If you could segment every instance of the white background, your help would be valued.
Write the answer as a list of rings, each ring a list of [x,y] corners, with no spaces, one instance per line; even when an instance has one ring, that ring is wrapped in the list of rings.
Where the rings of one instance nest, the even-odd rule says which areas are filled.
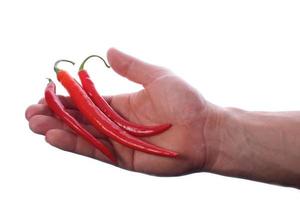
[[[300,80],[299,70],[300,64],[300,1],[265,1],[261,0],[243,1],[115,1],[53,1],[29,1],[1,0],[0,5],[0,79],[1,99],[0,109],[1,115],[0,162],[0,199],[105,199],[109,198],[136,199],[204,199],[208,198],[241,199],[300,199],[300,191],[293,189],[205,173],[200,173],[179,177],[161,178],[130,172],[87,158],[56,149],[47,144],[42,136],[31,133],[24,117],[24,112],[27,106],[36,102],[42,97],[47,77],[54,77],[53,64],[57,59],[66,58],[79,62],[88,55],[93,54],[105,55],[107,49],[113,46],[148,62],[168,67],[195,87],[210,101],[221,106],[233,106],[251,110],[300,110],[300,96],[299,92]],[[114,94],[135,91],[140,87],[104,68],[89,67],[98,87],[105,94]],[[68,68],[75,76],[76,68]],[[64,94],[65,90],[59,89],[58,92]]]

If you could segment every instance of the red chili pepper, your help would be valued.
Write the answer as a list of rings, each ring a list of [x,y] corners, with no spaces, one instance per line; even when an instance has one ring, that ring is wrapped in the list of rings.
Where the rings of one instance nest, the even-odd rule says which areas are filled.
[[[60,100],[55,93],[56,86],[55,86],[54,82],[52,82],[49,78],[49,82],[45,90],[45,99],[47,103],[51,110],[65,122],[69,127],[73,129],[75,133],[82,137],[103,153],[106,156],[115,164],[117,163],[117,160],[107,147],[98,140],[90,133],[85,129],[84,129],[80,123],[67,112],[66,111],[64,106],[61,102]]]
[[[136,124],[127,120],[123,118],[116,112],[113,109],[97,91],[95,86],[89,75],[85,69],[84,71],[84,65],[89,58],[96,57],[100,58],[105,64],[108,68],[110,67],[105,61],[102,57],[95,55],[91,55],[84,60],[79,69],[78,75],[79,75],[81,82],[83,88],[89,96],[102,112],[103,112],[113,121],[119,126],[130,133],[132,135],[141,137],[144,136],[150,136],[155,135],[161,133],[165,131],[171,127],[171,124],[163,124],[155,126],[148,126]]]
[[[100,132],[119,143],[124,145],[130,148],[148,153],[169,157],[177,157],[178,153],[165,149],[143,141],[136,138],[130,135],[111,120],[96,106],[83,89],[66,71],[58,69],[56,65],[60,61],[58,61],[54,68],[58,79],[61,83],[67,90],[72,100],[79,110],[96,129]]]

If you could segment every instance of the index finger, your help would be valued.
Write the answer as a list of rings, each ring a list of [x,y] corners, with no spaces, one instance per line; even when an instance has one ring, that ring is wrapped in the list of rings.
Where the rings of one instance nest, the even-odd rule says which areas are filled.
[[[65,107],[65,108],[70,109],[76,109],[76,107],[69,96],[57,95],[62,103]],[[38,102],[38,104],[46,104],[45,98],[41,98]]]
[[[58,95],[59,98],[65,107],[65,108],[70,109],[77,109],[77,108],[74,104],[70,96],[68,96]],[[108,104],[112,104],[111,103],[112,96],[102,96],[106,101]],[[42,98],[38,101],[38,104],[46,104],[45,100],[46,99]]]

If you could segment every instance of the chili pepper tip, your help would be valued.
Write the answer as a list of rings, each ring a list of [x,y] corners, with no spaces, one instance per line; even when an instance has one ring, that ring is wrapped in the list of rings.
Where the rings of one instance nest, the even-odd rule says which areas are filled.
[[[90,56],[89,56],[84,60],[80,66],[79,71],[84,69],[84,65],[90,58],[95,57],[100,58],[104,63],[107,68],[111,68],[110,67],[107,63],[101,56],[96,55],[92,55]]]
[[[54,67],[54,71],[57,73],[60,69],[56,66],[61,62],[68,62],[72,64],[72,65],[76,65],[75,64],[73,61],[67,60],[61,59],[63,60],[59,60],[55,62]]]

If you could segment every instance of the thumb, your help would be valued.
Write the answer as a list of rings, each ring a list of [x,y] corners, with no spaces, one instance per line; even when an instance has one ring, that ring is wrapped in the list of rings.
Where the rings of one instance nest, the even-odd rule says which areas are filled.
[[[146,63],[133,57],[126,54],[116,49],[112,48],[108,50],[107,55],[108,61],[113,69],[114,71],[130,80],[143,85],[144,86],[145,86],[160,77],[170,73],[167,69]]]

